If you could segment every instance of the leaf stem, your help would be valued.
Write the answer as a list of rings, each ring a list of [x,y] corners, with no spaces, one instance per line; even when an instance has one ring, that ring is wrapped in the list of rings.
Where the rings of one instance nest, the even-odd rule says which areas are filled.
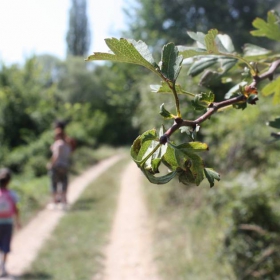
[[[154,153],[158,150],[161,145],[161,143],[157,144],[157,146],[143,159],[141,161],[139,164],[139,165],[143,166],[145,163],[153,154]]]
[[[176,81],[172,81],[170,80],[166,77],[165,76],[162,72],[158,70],[159,75],[160,75],[164,82],[166,82],[169,87],[171,90],[173,94],[175,101],[177,115],[180,119],[181,118],[180,105],[180,104],[177,91],[176,90]]]

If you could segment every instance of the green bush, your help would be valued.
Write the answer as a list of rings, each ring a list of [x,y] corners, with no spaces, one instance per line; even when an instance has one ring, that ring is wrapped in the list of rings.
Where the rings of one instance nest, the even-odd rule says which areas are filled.
[[[43,172],[42,165],[46,164],[46,160],[50,157],[51,153],[49,148],[53,140],[53,136],[51,131],[47,131],[40,136],[37,140],[33,142],[28,145],[21,146],[14,149],[9,153],[8,152],[3,160],[3,165],[9,168],[16,173],[20,173],[24,171],[26,164],[38,169],[34,171],[34,174],[38,173],[39,177],[42,172]],[[36,166],[36,160],[39,165],[40,166]],[[36,159],[37,155],[39,157]],[[33,159],[31,158],[36,157]]]
[[[47,165],[47,160],[44,156],[40,155],[38,155],[31,157],[27,162],[27,163],[24,169],[27,173],[31,173],[32,174],[36,177],[40,177],[45,175],[47,174],[46,163]]]
[[[280,222],[279,217],[275,212],[271,205],[269,200],[265,193],[258,191],[258,192],[246,195],[235,202],[232,209],[232,225],[227,232],[225,240],[225,254],[231,264],[238,279],[276,279],[280,274],[280,239],[278,235],[280,228]]]

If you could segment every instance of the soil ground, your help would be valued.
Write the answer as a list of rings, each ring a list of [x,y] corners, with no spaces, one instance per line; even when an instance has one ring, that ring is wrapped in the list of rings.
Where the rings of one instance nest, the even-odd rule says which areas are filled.
[[[153,260],[151,249],[151,230],[149,224],[148,214],[141,193],[141,172],[132,161],[127,167],[122,175],[121,190],[119,196],[118,206],[115,217],[106,254],[105,269],[102,274],[93,276],[93,280],[99,279],[108,280],[159,280]],[[10,275],[2,280],[20,280],[20,277],[35,259],[38,252],[48,237],[49,237],[61,218],[68,213],[65,211],[53,211],[44,209],[26,226],[15,234],[12,243],[12,251],[9,256],[7,268]],[[68,193],[68,200],[70,205],[74,203],[89,183],[96,179],[100,174],[121,159],[122,155],[117,155],[99,163],[88,170],[71,182]]]

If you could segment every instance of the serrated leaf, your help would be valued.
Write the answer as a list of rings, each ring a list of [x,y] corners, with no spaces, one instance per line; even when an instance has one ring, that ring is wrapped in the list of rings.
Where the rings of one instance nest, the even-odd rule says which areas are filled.
[[[212,29],[208,31],[208,32],[205,36],[205,42],[206,48],[208,53],[212,54],[216,54],[219,53],[219,48],[218,50],[217,44],[215,40],[215,39],[218,34],[218,30],[214,29]]]
[[[160,107],[160,115],[162,116],[166,119],[171,119],[176,117],[170,113],[170,112],[165,109],[164,105],[163,103]]]
[[[220,181],[220,176],[217,172],[212,169],[208,168],[205,168],[204,171],[205,175],[207,179],[210,184],[210,187],[213,187],[214,185],[215,180]]]
[[[267,17],[267,22],[261,18],[257,18],[252,22],[253,26],[258,30],[251,31],[252,36],[266,37],[273,40],[278,41],[280,41],[280,18],[276,11],[269,11]]]
[[[269,125],[271,127],[278,129],[280,129],[280,117],[276,118],[275,120],[271,121],[270,121],[266,124]]]
[[[148,48],[148,47],[145,43],[141,41],[137,41],[130,39],[126,39],[122,38],[118,40],[119,39],[113,38],[106,38],[105,41],[107,45],[113,53],[106,53],[96,52],[89,56],[85,61],[102,60],[106,60],[118,62],[122,62],[135,64],[143,66],[154,72],[158,74],[157,70],[158,67],[153,58],[151,53]]]
[[[212,92],[204,93],[202,92],[201,94],[197,94],[193,100],[192,101],[192,106],[193,106],[195,110],[203,110],[209,106],[209,104],[213,103],[215,98],[214,94]]]
[[[161,71],[166,78],[173,82],[175,82],[178,76],[181,69],[181,65],[183,60],[183,56],[179,54],[177,47],[175,47],[174,43],[170,43],[166,45],[165,45],[162,50],[161,65]]]
[[[280,75],[277,79],[271,82],[265,86],[262,90],[263,95],[266,96],[270,95],[274,93],[273,99],[273,103],[275,104],[279,104],[280,102]]]

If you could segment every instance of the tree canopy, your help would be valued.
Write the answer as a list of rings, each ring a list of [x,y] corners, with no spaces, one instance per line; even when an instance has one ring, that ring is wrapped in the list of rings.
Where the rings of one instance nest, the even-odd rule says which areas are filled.
[[[279,4],[279,0],[269,0],[265,1],[259,0],[228,0],[224,1],[216,0],[209,1],[199,0],[176,0],[172,1],[164,0],[155,0],[152,5],[150,0],[135,0],[131,5],[126,8],[127,20],[129,24],[129,30],[125,35],[126,38],[132,38],[145,41],[151,47],[159,49],[160,47],[168,42],[172,42],[176,45],[191,43],[191,38],[187,35],[187,31],[198,31],[206,33],[210,28],[217,28],[220,32],[228,34],[232,38],[237,51],[246,43],[260,44],[260,40],[248,36],[248,32],[252,29],[251,23],[256,16],[264,18],[268,10],[273,9]],[[262,43],[268,43],[268,39],[262,38]]]

